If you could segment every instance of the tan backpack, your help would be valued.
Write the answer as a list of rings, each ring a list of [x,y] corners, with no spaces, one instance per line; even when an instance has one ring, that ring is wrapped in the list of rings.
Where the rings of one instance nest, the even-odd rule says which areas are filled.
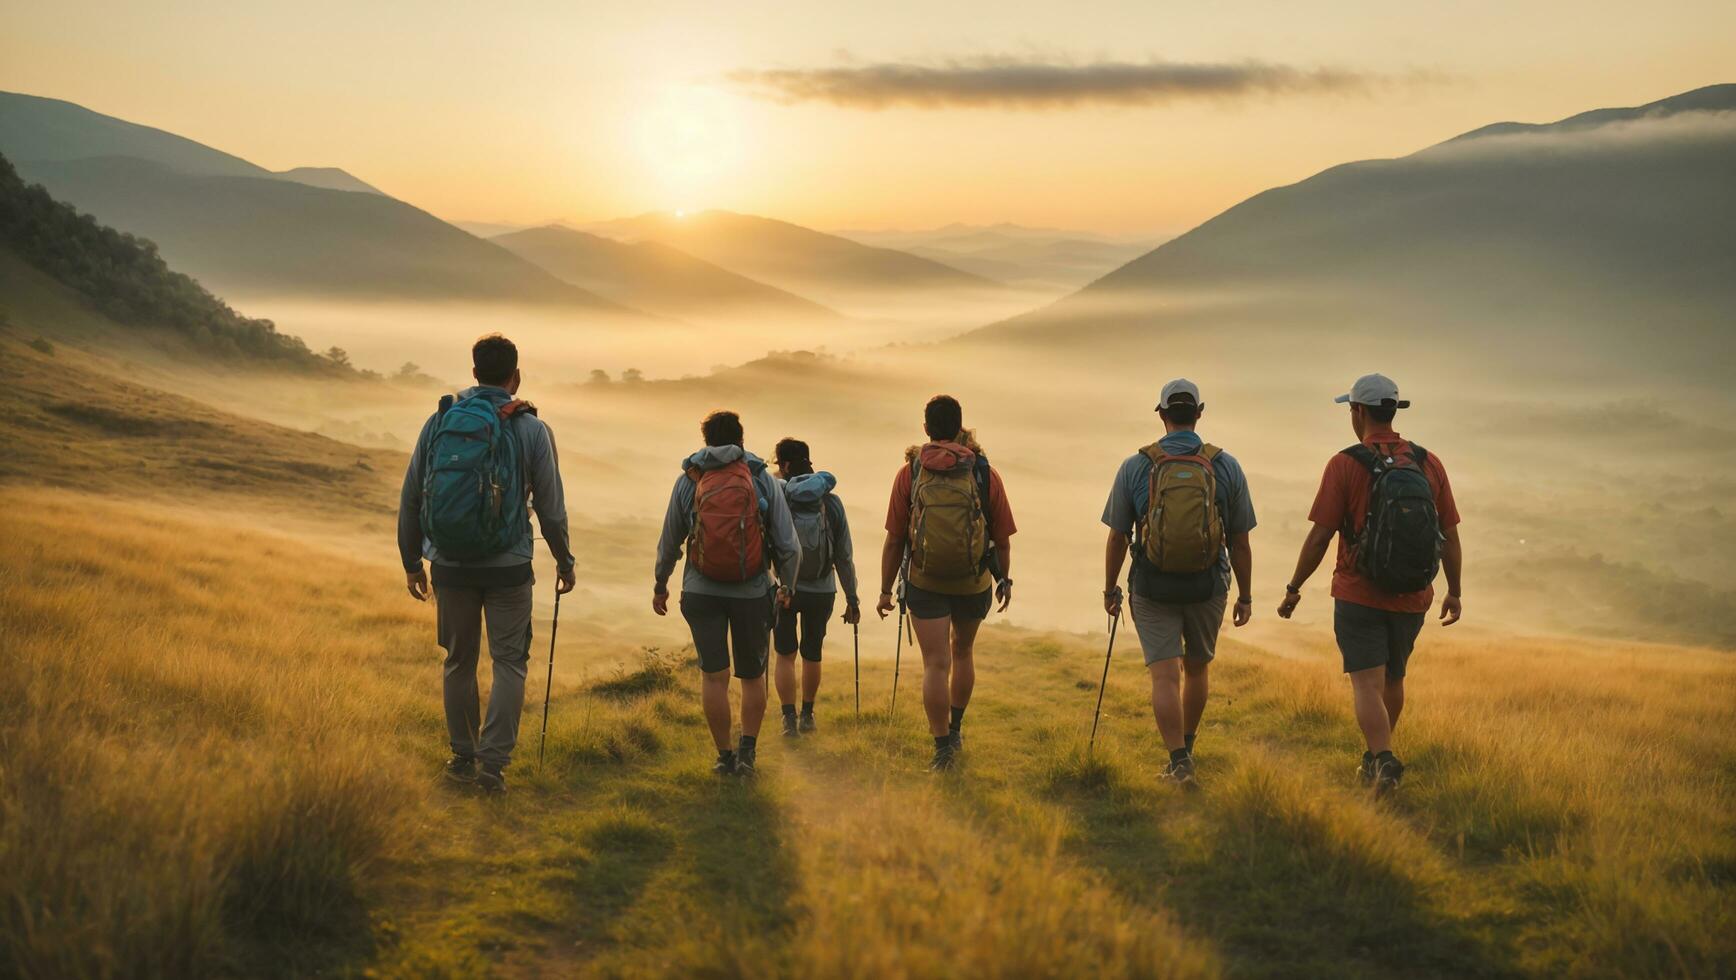
[[[1152,462],[1149,479],[1147,507],[1138,529],[1145,558],[1159,573],[1184,574],[1204,572],[1217,566],[1224,543],[1224,528],[1218,508],[1214,459],[1222,450],[1205,443],[1195,455],[1168,455],[1157,443],[1140,449]]]

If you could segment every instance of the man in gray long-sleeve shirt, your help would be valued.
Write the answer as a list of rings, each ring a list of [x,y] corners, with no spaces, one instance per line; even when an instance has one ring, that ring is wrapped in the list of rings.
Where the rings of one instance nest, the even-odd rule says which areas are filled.
[[[447,777],[462,782],[474,781],[490,792],[505,791],[504,772],[515,744],[524,700],[531,634],[533,541],[528,511],[534,509],[539,527],[557,566],[557,592],[568,593],[575,585],[574,560],[568,545],[567,518],[553,435],[528,403],[514,398],[520,383],[517,349],[509,339],[494,333],[478,340],[473,348],[473,373],[479,385],[460,392],[455,404],[481,398],[494,405],[503,426],[510,427],[530,507],[507,506],[506,513],[522,518],[522,531],[505,550],[464,561],[443,553],[424,535],[422,521],[427,454],[437,427],[450,406],[447,402],[424,424],[412,453],[401,490],[397,538],[410,596],[422,602],[428,598],[431,582],[421,563],[425,556],[432,564],[432,591],[436,599],[438,643],[447,653],[444,666],[444,704],[452,755],[446,767]],[[485,722],[481,717],[476,671],[485,620],[493,669],[493,683]]]
[[[672,490],[658,545],[652,606],[657,615],[667,615],[669,577],[686,549],[680,609],[690,628],[703,673],[703,708],[719,755],[713,770],[721,775],[753,775],[756,763],[756,741],[767,704],[766,663],[773,602],[788,602],[801,555],[785,495],[760,458],[744,450],[742,424],[735,412],[719,411],[707,416],[700,427],[707,446],[686,458]],[[741,741],[732,751],[729,680],[732,652],[735,674],[741,681]],[[773,567],[784,586],[774,599],[769,566]]]

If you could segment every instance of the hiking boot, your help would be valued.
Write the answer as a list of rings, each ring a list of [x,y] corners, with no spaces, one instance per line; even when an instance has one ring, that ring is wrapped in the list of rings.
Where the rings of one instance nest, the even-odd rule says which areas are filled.
[[[1397,789],[1402,779],[1404,766],[1396,757],[1389,754],[1384,758],[1376,760],[1375,769],[1375,791],[1377,795],[1382,795]]]
[[[1188,786],[1192,784],[1195,776],[1195,763],[1191,754],[1171,760],[1160,774],[1160,778],[1180,786]]]
[[[805,713],[800,716],[799,723],[799,731],[803,734],[812,734],[816,732],[816,722],[813,713]]]
[[[444,766],[444,777],[453,782],[468,784],[473,783],[477,780],[477,766],[475,758],[453,755]]]
[[[743,778],[752,777],[756,774],[756,763],[757,747],[752,745],[739,747],[735,754],[735,763],[734,774]]]
[[[942,772],[952,770],[957,766],[959,749],[956,738],[949,738],[936,747],[934,756],[928,768],[932,772]]]
[[[782,715],[782,732],[783,736],[790,738],[798,737],[799,727],[797,716],[793,713]]]
[[[737,765],[737,758],[734,751],[724,751],[719,754],[712,768],[713,773],[720,776],[731,776],[736,773]]]
[[[1371,785],[1375,782],[1376,776],[1375,758],[1372,752],[1365,751],[1358,767],[1358,776],[1361,783],[1366,786]]]
[[[485,792],[491,794],[503,794],[507,789],[502,767],[495,765],[483,764],[476,777],[476,783]]]
[[[961,729],[953,729],[949,731],[949,736],[955,752],[962,752],[963,744]]]

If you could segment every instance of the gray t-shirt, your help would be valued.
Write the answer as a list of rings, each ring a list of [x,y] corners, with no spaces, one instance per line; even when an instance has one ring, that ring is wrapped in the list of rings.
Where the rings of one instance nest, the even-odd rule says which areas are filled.
[[[1115,478],[1101,520],[1104,525],[1132,537],[1137,523],[1146,511],[1152,461],[1142,453],[1137,452],[1124,461]],[[1218,510],[1225,524],[1226,546],[1230,537],[1251,531],[1257,524],[1248,489],[1246,477],[1238,461],[1227,452],[1221,452],[1212,460],[1217,483]],[[1180,455],[1196,453],[1204,443],[1197,434],[1188,430],[1179,430],[1165,436],[1159,443],[1164,452]],[[1220,553],[1218,578],[1215,595],[1227,595],[1230,576],[1228,547]],[[1136,552],[1133,586],[1139,592],[1138,564],[1141,559]]]

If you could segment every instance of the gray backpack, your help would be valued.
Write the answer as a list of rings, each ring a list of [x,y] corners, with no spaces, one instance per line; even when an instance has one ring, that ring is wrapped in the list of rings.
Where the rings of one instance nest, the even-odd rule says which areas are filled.
[[[836,481],[830,474],[822,472],[798,476],[787,482],[785,490],[801,552],[798,580],[809,582],[823,579],[831,572],[833,565],[832,533],[827,498]]]

